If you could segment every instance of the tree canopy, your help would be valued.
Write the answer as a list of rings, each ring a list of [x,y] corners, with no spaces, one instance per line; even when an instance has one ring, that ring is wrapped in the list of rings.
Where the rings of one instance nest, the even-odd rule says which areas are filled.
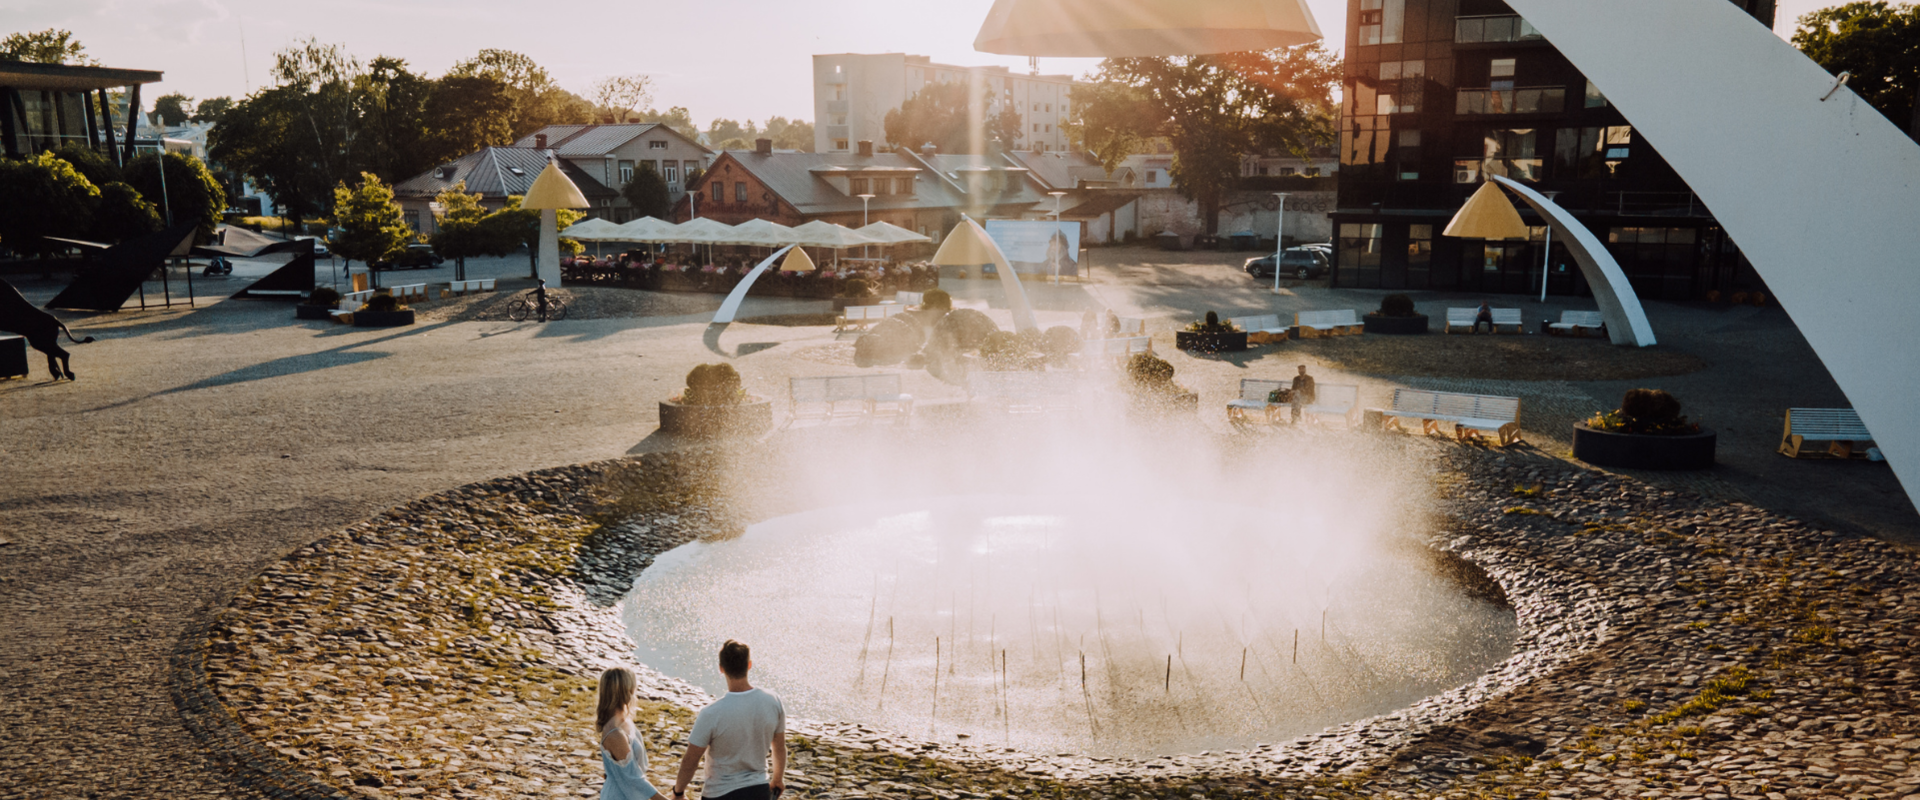
[[[195,107],[190,121],[220,123],[225,114],[234,104],[232,98],[223,96],[201,100]]]
[[[215,160],[252,178],[253,182],[274,199],[296,223],[319,216],[332,203],[329,188],[336,183],[313,151],[321,146],[306,126],[301,107],[308,95],[300,86],[283,86],[263,89],[228,110],[221,124],[211,131],[209,155]]]
[[[405,224],[401,210],[395,202],[392,190],[371,173],[362,173],[360,183],[353,188],[341,182],[334,190],[333,225],[339,231],[329,242],[329,247],[347,261],[358,260],[368,263],[390,260],[399,256],[414,237],[414,232]]]
[[[68,163],[49,152],[21,159],[0,159],[0,243],[19,253],[46,256],[65,248],[62,244],[47,241],[45,237],[77,238],[86,234],[99,199],[99,190]]]
[[[639,109],[646,108],[651,102],[652,79],[647,75],[636,74],[621,76],[610,76],[594,83],[591,96],[600,120],[615,123],[623,123],[632,118]]]
[[[428,239],[437,254],[456,262],[456,280],[465,280],[465,258],[489,255],[505,255],[517,248],[518,242],[499,235],[500,227],[483,225],[487,213],[480,204],[480,195],[467,193],[464,180],[436,196],[436,202],[442,207],[435,233]]]
[[[633,117],[635,122],[663,124],[692,140],[699,141],[700,131],[687,108],[677,106],[663,112],[652,108]]]
[[[887,144],[895,148],[916,149],[931,141],[942,153],[983,154],[994,148],[1015,150],[1021,137],[1021,116],[1010,104],[997,113],[992,112],[992,93],[987,88],[976,94],[968,83],[947,82],[928,85],[884,117],[883,126]],[[977,102],[984,118],[982,128],[975,132],[971,117],[971,107]]]
[[[1331,89],[1338,77],[1339,61],[1316,44],[1282,50],[1176,57],[1115,58],[1102,61],[1090,85],[1074,91],[1072,135],[1113,167],[1152,138],[1165,137],[1176,154],[1169,175],[1176,189],[1199,204],[1209,231],[1217,230],[1220,204],[1240,177],[1241,158],[1248,153],[1283,151],[1300,155],[1332,141]]]
[[[100,199],[90,224],[88,237],[96,241],[114,243],[159,230],[163,224],[158,209],[144,198],[133,186],[122,182],[110,182],[99,185]]]
[[[160,154],[150,153],[139,156],[126,166],[124,180],[161,211],[163,219],[170,207],[172,223],[178,225],[198,218],[198,241],[211,241],[215,227],[221,222],[227,201],[224,190],[201,160],[189,154],[168,152],[164,154],[164,194],[162,190]]]
[[[193,99],[180,93],[171,93],[157,98],[154,102],[154,114],[161,126],[176,127],[187,122],[192,116],[189,107]]]
[[[790,120],[778,116],[769,118],[762,132],[762,137],[772,139],[774,148],[807,152],[813,152],[815,136],[814,126],[808,122],[800,120]]]
[[[1791,40],[1808,57],[1835,75],[1850,71],[1849,88],[1916,139],[1920,139],[1920,6],[1876,1],[1852,2],[1803,15]]]
[[[641,161],[632,180],[621,189],[621,193],[638,215],[666,220],[670,217],[672,206],[671,196],[667,183],[650,161]]]
[[[0,61],[16,61],[34,63],[86,66],[97,66],[98,62],[86,54],[84,47],[69,30],[50,28],[42,31],[13,33],[0,40]]]
[[[591,103],[567,91],[554,82],[548,72],[527,56],[509,50],[483,49],[472,58],[457,63],[446,74],[451,77],[489,77],[504,83],[515,103],[508,125],[512,138],[524,137],[550,124],[580,124],[592,122],[595,117]]]

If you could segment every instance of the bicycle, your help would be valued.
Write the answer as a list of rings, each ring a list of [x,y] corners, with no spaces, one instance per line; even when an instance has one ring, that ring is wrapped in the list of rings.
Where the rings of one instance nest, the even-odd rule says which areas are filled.
[[[561,320],[566,316],[567,308],[564,302],[548,294],[544,279],[538,287],[528,292],[510,305],[508,315],[511,320],[517,322],[524,321],[533,316],[542,322]]]

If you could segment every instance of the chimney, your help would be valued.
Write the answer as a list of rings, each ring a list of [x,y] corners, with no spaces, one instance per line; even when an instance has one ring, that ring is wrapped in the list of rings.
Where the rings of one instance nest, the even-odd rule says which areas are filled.
[[[535,133],[535,149],[547,149],[547,135],[543,133]]]
[[[937,153],[937,147],[930,141],[921,146],[920,151],[923,156],[927,157],[931,157]]]
[[[759,155],[771,155],[773,151],[773,141],[769,138],[757,138],[755,141],[755,153]]]
[[[873,143],[871,140],[861,140],[857,143],[858,147],[858,155],[865,157],[870,157],[874,154]]]

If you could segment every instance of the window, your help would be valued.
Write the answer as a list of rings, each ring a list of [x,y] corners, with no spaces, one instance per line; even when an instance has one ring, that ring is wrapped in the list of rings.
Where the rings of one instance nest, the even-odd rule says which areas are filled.
[[[679,172],[677,164],[670,162],[666,162],[663,175],[664,179],[667,184],[670,191],[679,191]]]
[[[1403,130],[1396,133],[1396,146],[1395,160],[1397,165],[1395,173],[1398,180],[1407,181],[1418,180],[1420,176],[1421,144],[1421,132],[1417,130]]]
[[[1263,163],[1257,166],[1256,169],[1255,174],[1259,176],[1267,176],[1269,173],[1269,167]]]
[[[1036,102],[1032,104],[1033,106],[1032,111],[1036,112],[1040,111],[1041,107],[1041,103]]]
[[[1378,80],[1375,113],[1379,115],[1402,113],[1418,113],[1420,109],[1424,83],[1424,60],[1419,60],[1383,62],[1378,65]]]
[[[1409,225],[1407,257],[1408,276],[1409,284],[1413,286],[1424,286],[1428,284],[1426,275],[1432,261],[1434,225]]]
[[[1584,107],[1589,108],[1597,108],[1608,106],[1608,101],[1593,82],[1589,80],[1585,86],[1585,98]]]
[[[747,184],[744,182],[735,182],[735,201],[742,204],[746,203],[748,199],[747,190]]]
[[[849,194],[853,195],[870,194],[869,178],[851,178],[849,184]]]
[[[1556,135],[1555,166],[1559,178],[1604,179],[1618,177],[1621,167],[1630,154],[1632,137],[1631,126],[1610,126],[1604,127],[1570,128],[1560,129]]]
[[[1303,170],[1303,175],[1306,177],[1319,177],[1321,173],[1321,169],[1317,167],[1308,167]]]
[[[1039,133],[1041,129],[1040,123],[1033,123],[1032,127],[1034,133]]]
[[[1532,129],[1493,129],[1485,132],[1483,139],[1484,156],[1480,171],[1487,176],[1502,176],[1523,181],[1538,181],[1543,177],[1544,161],[1538,157],[1536,131]]]
[[[1344,272],[1351,270],[1379,270],[1383,248],[1383,224],[1360,224],[1346,223],[1339,226],[1339,237],[1336,254],[1338,268]],[[1342,277],[1353,278],[1355,282],[1361,280],[1357,274],[1350,274]]]
[[[1359,45],[1402,43],[1406,0],[1361,0],[1359,22]]]
[[[1051,113],[1053,109],[1052,104],[1048,103],[1050,104],[1046,104],[1045,109],[1046,112]]]
[[[1492,43],[1539,40],[1544,37],[1525,20],[1516,15],[1461,17],[1456,20],[1456,43]]]
[[[1151,184],[1158,182],[1158,170],[1148,170],[1146,174],[1146,183]]]
[[[524,170],[518,167],[508,167],[508,172],[513,175],[518,176],[523,176],[526,174]]]
[[[894,178],[895,189],[895,193],[910,195],[914,193],[914,178],[910,177]]]
[[[725,203],[725,183],[717,180],[710,183],[711,193],[711,202],[717,205]]]
[[[842,101],[846,99],[846,88],[844,84],[839,85],[835,85],[833,92],[833,100]]]
[[[691,160],[684,162],[685,174],[692,176],[700,167],[700,162]]]
[[[1495,81],[1496,84],[1505,84],[1508,88],[1472,89],[1460,89],[1457,93],[1456,114],[1462,115],[1479,114],[1519,114],[1558,113],[1563,110],[1565,102],[1565,89],[1557,87],[1512,89],[1510,81]]]
[[[1281,176],[1294,176],[1296,172],[1295,168],[1291,167],[1280,167],[1278,174]]]
[[[839,114],[832,117],[832,124],[838,126],[843,126],[847,125],[847,115]]]
[[[1049,123],[1045,125],[1045,132],[1049,133],[1053,132],[1053,124]]]
[[[618,161],[619,180],[622,185],[632,182],[635,166],[635,162],[628,160]]]
[[[650,140],[648,144],[650,150],[663,150],[668,149],[669,143],[663,140]]]
[[[1497,58],[1490,61],[1489,75],[1493,78],[1511,78],[1515,75],[1517,59],[1511,58]]]

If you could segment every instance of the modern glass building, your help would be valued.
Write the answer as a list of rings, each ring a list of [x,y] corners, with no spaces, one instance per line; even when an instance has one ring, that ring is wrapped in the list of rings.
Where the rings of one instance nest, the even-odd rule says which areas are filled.
[[[1512,293],[1539,292],[1544,260],[1550,294],[1586,294],[1584,279],[1561,245],[1543,253],[1545,227],[1535,227],[1530,241],[1488,241],[1440,236],[1448,221],[1480,184],[1495,174],[1528,183],[1574,213],[1609,247],[1642,298],[1684,300],[1763,288],[1759,279],[1704,205],[1596,86],[1502,0],[1350,0],[1339,145],[1338,204],[1332,216],[1336,238],[1335,287]],[[1758,25],[1772,26],[1775,0],[1730,0],[1750,13]],[[1529,209],[1522,212],[1536,226],[1545,225]]]
[[[154,71],[0,61],[0,144],[7,156],[28,155],[75,143],[94,148],[120,164],[134,156],[134,134],[137,120],[128,110],[140,108],[140,86],[161,81],[163,73]]]

